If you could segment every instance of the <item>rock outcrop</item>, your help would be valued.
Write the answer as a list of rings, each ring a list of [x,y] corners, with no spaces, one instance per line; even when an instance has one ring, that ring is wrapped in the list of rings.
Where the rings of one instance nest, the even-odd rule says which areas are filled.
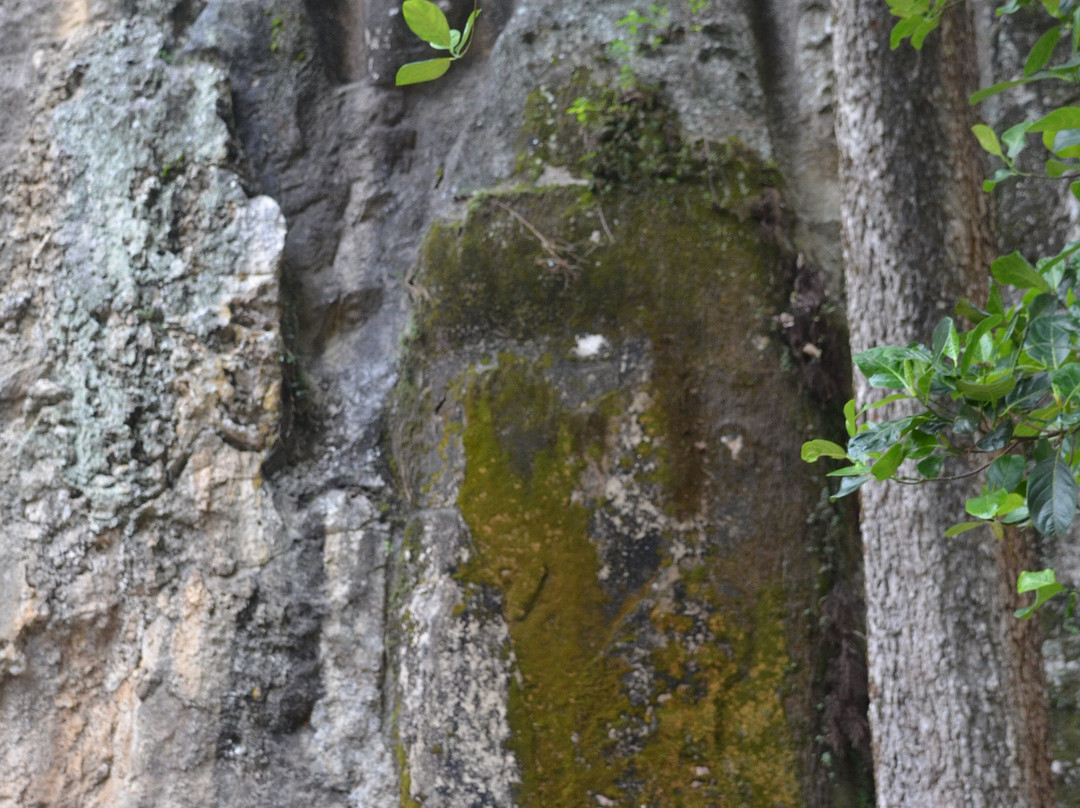
[[[440,83],[398,91],[386,73],[416,50],[390,1],[202,0],[37,4],[13,0],[4,8],[4,171],[0,271],[0,484],[0,806],[316,806],[855,805],[868,791],[857,554],[850,513],[828,503],[826,481],[797,457],[802,439],[832,428],[825,406],[844,393],[847,358],[828,311],[838,278],[827,2],[672,3],[633,26],[631,1],[485,3],[474,49]],[[472,4],[447,4],[455,23]]]

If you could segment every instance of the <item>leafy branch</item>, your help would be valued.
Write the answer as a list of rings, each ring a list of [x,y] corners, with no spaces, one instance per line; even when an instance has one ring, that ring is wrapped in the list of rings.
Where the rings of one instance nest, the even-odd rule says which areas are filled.
[[[965,501],[965,511],[975,519],[954,525],[944,534],[949,538],[986,524],[1001,539],[1006,526],[1032,527],[1044,536],[1065,536],[1076,518],[1080,467],[1080,242],[1072,242],[1057,254],[1039,259],[1033,266],[1019,251],[999,258],[991,265],[990,289],[985,311],[962,299],[956,304],[956,315],[971,325],[962,329],[952,317],[944,317],[933,331],[931,345],[879,346],[855,355],[854,362],[873,387],[894,392],[858,411],[853,400],[844,407],[848,446],[818,439],[803,444],[802,459],[812,463],[823,457],[846,461],[848,465],[828,473],[840,480],[833,499],[849,495],[871,480],[907,483],[952,480],[986,473],[980,494]],[[1014,176],[1068,182],[1072,195],[1080,197],[1080,107],[1061,105],[1039,118],[1018,123],[999,134],[985,123],[973,126],[973,135],[988,154],[1004,163],[982,187],[988,192]],[[1080,84],[1080,0],[1007,0],[999,4],[997,15],[1006,15],[1039,4],[1052,21],[1026,56],[1022,75],[975,92],[972,104],[1019,86],[1049,80]],[[957,0],[887,0],[892,14],[899,18],[890,35],[894,49],[908,38],[917,50]],[[1059,593],[1068,592],[1067,617],[1073,613],[1079,593],[1057,581],[1053,569],[1019,574],[1018,593],[1035,592],[1036,601],[1014,615],[1029,618],[1039,606]],[[1041,134],[1044,174],[1021,170],[1016,163],[1032,134]],[[871,409],[906,400],[912,415],[876,422],[868,420]],[[979,467],[944,477],[945,461],[978,455],[990,458]],[[1066,59],[1051,62],[1067,43]],[[1020,294],[1020,302],[1007,307],[1004,301]]]
[[[437,5],[429,0],[405,0],[402,7],[403,16],[410,30],[436,50],[445,51],[450,55],[405,64],[398,71],[395,78],[396,87],[434,80],[446,73],[452,61],[462,58],[468,50],[474,31],[474,23],[481,10],[475,6],[469,16],[463,30],[451,29],[445,15]]]

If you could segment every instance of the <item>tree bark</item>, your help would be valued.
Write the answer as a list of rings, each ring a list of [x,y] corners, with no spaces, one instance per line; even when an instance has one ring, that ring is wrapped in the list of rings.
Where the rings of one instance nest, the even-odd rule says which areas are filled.
[[[925,486],[869,485],[862,490],[862,519],[868,610],[868,647],[874,764],[880,806],[1039,806],[1051,804],[1047,747],[1047,718],[1041,681],[1041,659],[1035,627],[1014,624],[1012,584],[1028,553],[1020,536],[999,547],[988,531],[973,531],[947,540],[944,530],[964,516],[964,499],[974,493],[971,479]],[[892,52],[889,47],[891,20],[884,0],[833,0],[837,17],[835,55],[838,104],[837,135],[841,159],[846,290],[853,351],[929,338],[932,328],[959,296],[978,298],[993,251],[987,200],[979,188],[985,169],[970,129],[974,121],[966,99],[978,81],[970,7],[958,7],[919,53],[906,44]],[[872,395],[862,378],[855,389],[860,405]]]

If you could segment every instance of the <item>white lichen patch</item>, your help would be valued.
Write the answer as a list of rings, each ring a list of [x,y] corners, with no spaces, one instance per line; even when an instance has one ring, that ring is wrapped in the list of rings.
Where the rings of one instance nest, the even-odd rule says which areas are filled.
[[[603,335],[595,334],[577,335],[575,345],[571,352],[572,356],[578,359],[583,360],[598,358],[604,356],[607,352],[610,346],[608,341]]]

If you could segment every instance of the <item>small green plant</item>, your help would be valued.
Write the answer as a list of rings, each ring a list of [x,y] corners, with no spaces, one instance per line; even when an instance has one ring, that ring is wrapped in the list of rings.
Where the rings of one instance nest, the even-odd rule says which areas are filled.
[[[283,39],[285,28],[285,23],[283,17],[279,16],[274,16],[271,21],[270,38],[269,51],[274,54],[280,49]],[[269,9],[267,13],[269,16]]]
[[[632,60],[635,53],[642,51],[654,53],[667,41],[670,34],[670,12],[667,4],[655,3],[650,5],[645,13],[633,9],[615,24],[627,32],[627,36],[618,38],[609,44],[607,49],[608,57],[620,65],[620,83],[625,89],[634,85],[636,79],[632,65]],[[687,0],[691,17],[695,18],[711,5],[711,0]],[[701,30],[701,25],[695,21],[690,28],[695,31]]]
[[[474,29],[474,23],[481,9],[474,6],[462,32],[451,28],[441,9],[429,0],[405,0],[402,9],[404,18],[410,30],[435,49],[448,52],[449,56],[404,64],[396,73],[395,84],[401,86],[431,81],[445,74],[451,62],[464,56],[470,44]]]
[[[945,316],[933,331],[931,345],[878,346],[854,356],[854,362],[873,387],[895,392],[858,410],[853,400],[844,409],[848,440],[846,448],[824,439],[804,443],[801,456],[809,463],[824,457],[846,460],[848,465],[829,474],[840,479],[834,499],[850,494],[867,482],[891,480],[911,484],[985,475],[979,495],[967,499],[965,509],[975,520],[958,523],[944,532],[947,538],[986,524],[1001,539],[1007,526],[1031,527],[1044,536],[1064,537],[1075,520],[1080,479],[1080,242],[1071,242],[1055,255],[1040,258],[1033,265],[1017,251],[992,263],[989,295],[984,310],[963,299],[956,304],[956,315],[972,325],[967,329]],[[1080,106],[1061,106],[1038,118],[1016,124],[999,135],[984,123],[972,128],[983,150],[1006,164],[983,184],[986,192],[1011,177],[1030,176],[1068,181],[1072,194],[1080,199]],[[1080,4],[1075,0],[1037,0],[1053,22],[1029,51],[1021,76],[980,90],[970,98],[972,104],[1016,86],[1049,79],[1080,85]],[[888,0],[892,13],[900,18],[890,35],[893,49],[907,38],[917,50],[951,4],[948,0]],[[1018,593],[1035,592],[1035,603],[1014,613],[1024,619],[1055,595],[1068,592],[1067,619],[1074,613],[1078,593],[1057,581],[1053,569],[1019,574]],[[1016,165],[1030,134],[1041,134],[1045,171],[1033,175]],[[910,415],[878,422],[860,421],[875,407],[906,400]],[[1036,0],[1009,0],[998,5],[997,14],[1013,14]],[[1050,65],[1060,42],[1070,45],[1065,60]],[[951,469],[946,464],[956,457],[969,461]]]

